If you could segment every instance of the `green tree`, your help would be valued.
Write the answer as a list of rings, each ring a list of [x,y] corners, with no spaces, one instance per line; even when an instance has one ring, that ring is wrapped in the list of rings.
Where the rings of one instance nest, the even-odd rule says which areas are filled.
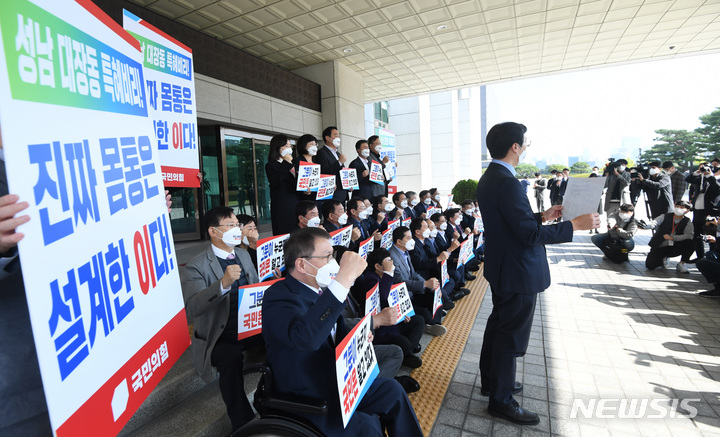
[[[679,130],[659,129],[654,132],[659,135],[654,139],[655,143],[652,147],[641,154],[640,160],[645,161],[672,161],[677,168],[683,171],[691,167],[694,161],[702,157],[701,137],[698,133],[685,130]]]
[[[459,205],[463,201],[467,199],[476,199],[476,194],[478,181],[470,179],[462,180],[457,182],[451,191],[453,195],[453,202]]]
[[[520,163],[515,168],[518,178],[523,178],[527,177],[529,178],[534,177],[534,174],[540,170],[534,165],[525,163]]]
[[[568,166],[566,166],[561,164],[550,164],[545,167],[545,168],[543,173],[548,174],[553,170],[560,171],[561,171]]]
[[[581,161],[574,163],[570,168],[570,172],[574,174],[590,173],[592,169],[590,165],[586,162],[582,161]]]
[[[720,108],[718,108],[710,114],[699,116],[702,126],[696,129],[695,132],[699,137],[698,141],[706,155],[710,159],[720,155]]]

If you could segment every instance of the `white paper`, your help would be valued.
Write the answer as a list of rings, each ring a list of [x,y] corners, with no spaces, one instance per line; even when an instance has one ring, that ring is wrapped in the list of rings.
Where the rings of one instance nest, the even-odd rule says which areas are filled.
[[[590,213],[597,212],[600,200],[605,183],[605,177],[597,177],[593,178],[569,178],[567,188],[563,200],[563,206],[562,215],[564,220],[571,220],[581,215]]]

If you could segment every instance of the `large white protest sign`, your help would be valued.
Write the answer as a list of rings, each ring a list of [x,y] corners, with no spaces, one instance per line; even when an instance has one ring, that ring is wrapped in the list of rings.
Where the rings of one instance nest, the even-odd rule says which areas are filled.
[[[415,314],[408,289],[405,283],[404,282],[393,285],[388,296],[388,305],[396,308],[397,312],[397,319],[396,323],[402,322],[406,316],[410,317]]]
[[[359,247],[358,249],[358,253],[363,259],[367,260],[367,258],[368,254],[374,250],[374,236],[373,238],[372,236],[367,239],[361,242]]]
[[[320,164],[309,163],[304,161],[300,161],[298,168],[297,182],[296,189],[298,191],[307,192],[308,190],[317,191],[319,187],[321,168]]]
[[[276,279],[270,281],[238,287],[238,340],[260,334],[262,329],[262,303],[265,290],[281,279]]]
[[[284,245],[290,234],[284,234],[259,240],[256,247],[259,280],[262,281],[273,276],[273,273],[276,268],[281,271],[285,271],[284,250]]]
[[[346,226],[346,227],[330,232],[331,240],[331,244],[334,246],[343,246],[348,247],[351,241],[352,235],[353,226],[351,225]]]
[[[199,187],[199,157],[195,89],[192,50],[183,44],[128,11],[124,10],[123,26],[131,35],[139,41],[142,49],[148,115],[151,120],[155,134],[153,145],[159,156],[165,187]]]
[[[348,334],[336,348],[336,371],[337,381],[343,425],[345,427],[368,389],[379,373],[377,361],[372,344],[368,339],[370,332],[370,315],[366,315]]]
[[[366,293],[365,312],[366,316],[368,314],[374,315],[378,314],[381,310],[380,296],[379,291],[379,282]]]
[[[178,265],[163,192],[163,182],[145,90],[145,80],[140,43],[89,1],[35,1],[16,0],[0,2],[0,121],[10,191],[29,203],[30,221],[18,228],[25,236],[18,246],[36,349],[52,428],[57,436],[116,435],[190,343],[178,273]]]
[[[340,175],[341,179],[342,189],[348,190],[352,189],[359,190],[359,183],[356,169],[352,168],[344,168],[340,170]]]

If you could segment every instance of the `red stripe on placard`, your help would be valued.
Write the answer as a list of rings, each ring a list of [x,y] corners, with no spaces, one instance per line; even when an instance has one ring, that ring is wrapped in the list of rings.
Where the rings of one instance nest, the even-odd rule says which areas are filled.
[[[57,429],[57,437],[74,436],[114,436],[118,434],[148,396],[187,348],[190,344],[186,315],[184,308],[178,313],[104,384],[69,418]],[[168,358],[158,367],[153,371],[152,375],[137,391],[133,391],[133,376],[164,342],[167,342]],[[122,402],[122,388],[115,405],[116,411],[123,411],[115,421],[113,414],[113,399],[122,383],[126,384],[128,396],[126,402]]]
[[[139,24],[140,24],[170,41],[192,54],[192,50],[187,46],[154,26],[150,24],[144,19],[141,18]]]
[[[117,34],[137,50],[141,51],[140,42],[123,29],[124,28],[110,18],[106,13],[97,6],[90,0],[75,0],[78,4],[89,12],[105,25]]]
[[[201,172],[198,169],[166,166],[161,166],[161,170],[165,187],[181,187],[200,188],[200,180],[197,175]],[[182,177],[174,176],[172,175],[182,175]]]

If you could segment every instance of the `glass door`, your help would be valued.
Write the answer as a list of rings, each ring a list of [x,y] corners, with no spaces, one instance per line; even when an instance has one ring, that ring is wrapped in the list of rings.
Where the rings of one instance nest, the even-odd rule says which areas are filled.
[[[255,155],[254,166],[257,183],[257,203],[258,209],[257,216],[257,224],[259,232],[271,232],[272,228],[271,222],[270,203],[270,194],[269,183],[265,171],[265,166],[268,161],[268,156],[270,147],[268,142],[255,139],[254,144]]]

